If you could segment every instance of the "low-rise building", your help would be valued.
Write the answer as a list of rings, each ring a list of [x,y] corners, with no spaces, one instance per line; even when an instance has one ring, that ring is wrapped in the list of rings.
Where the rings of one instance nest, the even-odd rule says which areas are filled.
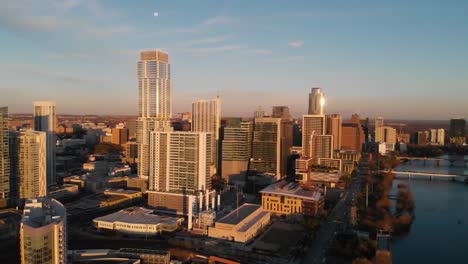
[[[208,232],[209,237],[224,239],[244,243],[248,242],[258,234],[262,229],[264,227],[268,225],[270,221],[270,213],[262,208],[260,205],[250,204],[243,204],[242,206],[231,212],[227,215],[216,221],[214,227],[209,227]]]
[[[170,252],[166,251],[158,250],[143,249],[131,248],[122,248],[117,250],[107,249],[97,249],[75,250],[69,251],[69,258],[72,263],[93,263],[97,262],[102,263],[134,263],[157,264],[170,264]]]
[[[300,214],[313,216],[319,214],[323,208],[324,204],[324,198],[320,190],[314,188],[310,189],[305,189],[298,183],[289,183],[285,181],[281,181],[271,185],[260,191],[262,195],[262,208],[267,211],[280,215]]]
[[[74,196],[78,194],[79,192],[79,186],[74,184],[62,184],[64,185],[51,187],[49,191],[47,197],[52,198],[60,201],[60,200],[69,198]]]
[[[184,219],[183,218],[160,215],[156,215],[153,210],[140,207],[131,207],[106,216],[96,218],[93,221],[97,229],[111,230],[126,234],[141,235],[155,235],[164,232],[174,232],[180,227]]]

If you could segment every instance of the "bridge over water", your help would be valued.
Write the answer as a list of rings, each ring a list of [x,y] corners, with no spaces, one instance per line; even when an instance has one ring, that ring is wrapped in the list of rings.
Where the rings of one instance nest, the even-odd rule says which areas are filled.
[[[461,163],[465,167],[467,167],[468,161],[468,160],[463,158],[464,159],[454,157],[442,158],[438,158],[418,157],[401,157],[397,156],[396,158],[404,162],[421,161],[423,161],[423,165],[426,165],[426,163],[431,162],[435,162],[436,165],[439,166],[441,161],[448,161],[450,164],[450,166],[455,166],[456,163]]]
[[[432,180],[436,178],[444,178],[450,180],[457,180],[463,181],[463,180],[468,178],[468,175],[462,175],[446,173],[432,172],[411,171],[395,170],[381,170],[381,172],[386,173],[390,172],[394,173],[396,178],[405,178],[409,179],[416,178],[426,178],[430,180]]]

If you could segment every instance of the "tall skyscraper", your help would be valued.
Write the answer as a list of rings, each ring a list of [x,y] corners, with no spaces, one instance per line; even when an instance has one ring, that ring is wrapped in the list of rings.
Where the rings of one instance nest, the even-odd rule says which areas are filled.
[[[362,125],[361,124],[361,120],[357,114],[354,114],[348,122],[342,124],[342,135],[341,139],[342,149],[347,150],[362,151],[365,140],[365,133]]]
[[[374,136],[374,142],[379,142],[378,138],[379,139],[380,139],[384,136],[378,133],[380,132],[379,128],[384,126],[384,118],[380,116],[375,118],[374,131],[375,131]]]
[[[221,100],[218,96],[214,99],[210,100],[197,100],[192,103],[192,131],[197,132],[209,132],[213,134],[212,141],[212,158],[211,162],[217,169],[219,165],[218,158],[219,135],[221,124]]]
[[[309,95],[308,114],[311,115],[323,115],[324,113],[325,96],[321,88],[312,88],[311,92]]]
[[[252,122],[242,122],[237,126],[228,126],[224,128],[224,137],[222,141],[222,177],[228,182],[235,179],[240,180],[246,176],[249,161],[252,154],[252,146],[253,124]]]
[[[388,126],[381,126],[383,127],[379,127],[376,131],[376,142],[384,142],[388,144],[396,144],[396,138],[397,136],[396,129]]]
[[[311,147],[310,153],[310,157],[315,164],[318,164],[319,160],[323,158],[328,159],[333,158],[333,148],[332,150],[333,136],[331,135],[314,135],[311,139],[312,142]]]
[[[8,107],[0,107],[0,208],[7,206],[10,198],[10,169],[9,146],[9,142],[8,119]]]
[[[286,176],[287,168],[287,163],[290,149],[292,146],[292,123],[290,120],[278,118],[264,117],[266,118],[256,118],[254,126],[252,150],[252,158],[250,164],[250,170],[263,173],[270,173],[275,175],[276,179],[279,179]]]
[[[465,119],[459,118],[454,118],[450,120],[450,130],[449,130],[451,138],[464,137],[466,136],[466,123]]]
[[[341,115],[335,114],[327,116],[326,128],[327,126],[326,133],[328,135],[332,135],[333,137],[333,150],[337,150],[341,149],[342,128],[342,119]]]
[[[304,115],[302,125],[302,155],[305,157],[312,157],[312,150],[313,136],[318,136],[325,135],[326,128],[325,119],[325,115]]]
[[[150,190],[154,190],[170,192],[195,192],[203,190],[211,190],[211,185],[212,167],[210,162],[211,158],[211,143],[212,133],[200,132],[156,132],[151,132],[151,160],[149,186]]]
[[[20,241],[21,263],[26,264],[48,263],[53,264],[62,264],[67,263],[67,238],[66,209],[61,203],[53,199],[46,198],[28,199],[25,205],[20,226]]]
[[[137,76],[139,88],[139,116],[137,120],[137,143],[139,144],[138,151],[139,160],[138,165],[138,176],[144,178],[149,178],[150,158],[149,148],[150,144],[150,132],[157,130],[167,130],[171,125],[170,119],[172,115],[172,84],[170,71],[169,54],[159,50],[151,50],[140,52],[140,59],[137,63]]]
[[[34,130],[39,131],[46,132],[46,136],[47,140],[46,144],[47,176],[47,187],[53,186],[57,184],[56,171],[56,132],[55,134],[57,120],[56,113],[56,106],[54,102],[34,102]]]
[[[43,197],[47,195],[47,149],[46,145],[47,139],[47,132],[31,131],[10,132],[10,151],[11,173],[11,192],[17,202],[21,202],[25,200],[39,197]]]
[[[207,208],[210,202],[208,197],[213,196],[214,192],[211,189],[211,180],[213,173],[213,167],[211,164],[211,148],[213,134],[205,132],[162,132],[156,131],[151,133],[150,175],[149,180],[148,205],[157,209],[174,213],[188,215],[193,208],[197,199],[199,206],[203,204],[204,199]]]

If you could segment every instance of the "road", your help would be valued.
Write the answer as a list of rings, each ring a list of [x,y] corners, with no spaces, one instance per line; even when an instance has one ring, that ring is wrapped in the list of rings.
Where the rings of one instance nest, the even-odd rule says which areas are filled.
[[[332,239],[340,227],[344,227],[349,220],[348,214],[349,216],[351,202],[356,199],[358,193],[359,193],[361,184],[364,175],[358,172],[358,176],[353,178],[353,180],[350,186],[328,216],[322,223],[320,228],[316,234],[316,238],[313,242],[302,262],[304,264],[311,264],[326,263],[326,250],[331,245]]]

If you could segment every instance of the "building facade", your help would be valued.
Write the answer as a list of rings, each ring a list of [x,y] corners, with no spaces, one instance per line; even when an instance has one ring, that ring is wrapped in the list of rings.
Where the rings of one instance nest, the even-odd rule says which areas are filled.
[[[310,93],[309,94],[308,114],[311,115],[323,115],[324,113],[323,107],[324,107],[325,100],[325,96],[321,88],[312,88]]]
[[[57,184],[56,171],[56,151],[55,147],[56,143],[56,132],[57,123],[56,110],[56,106],[54,102],[34,102],[34,131],[41,131],[46,133],[46,145],[47,175],[47,187],[53,186]]]
[[[47,136],[46,132],[30,131],[10,132],[10,150],[11,176],[12,196],[14,196],[17,201],[22,201],[25,199],[30,199],[39,197],[43,197],[47,195],[47,149],[46,144],[47,140]]]
[[[8,118],[8,107],[0,107],[0,208],[6,207],[8,205],[10,198],[10,166],[9,143]]]
[[[221,100],[218,96],[214,99],[208,100],[200,100],[192,102],[192,131],[197,132],[207,132],[212,133],[213,137],[212,138],[211,150],[212,152],[211,156],[212,160],[211,161],[213,165],[217,168],[218,166],[218,155],[219,135],[221,124]]]
[[[248,170],[249,161],[252,154],[252,146],[253,124],[252,122],[241,122],[238,126],[224,127],[224,136],[222,142],[222,176],[225,181],[228,182],[232,179],[245,177]]]
[[[379,127],[376,131],[376,142],[384,142],[388,144],[396,144],[397,140],[397,134],[396,129],[388,126],[381,126],[383,127]]]
[[[277,180],[286,175],[288,158],[290,149],[292,146],[292,122],[288,120],[279,118],[268,118],[257,118],[254,125],[252,149],[252,158],[250,164],[250,170],[257,172],[274,174]]]
[[[328,135],[332,135],[333,137],[333,150],[337,150],[341,149],[342,131],[342,116],[337,114],[335,114],[327,116],[326,127],[326,134]]]
[[[138,158],[139,156],[138,169],[138,176],[144,178],[148,178],[150,173],[150,154],[149,150],[150,142],[150,133],[155,130],[168,130],[171,125],[170,119],[172,115],[172,85],[169,58],[169,54],[159,50],[151,50],[140,52],[140,59],[137,63],[137,75],[139,90],[139,116],[136,123],[137,128]]]
[[[312,155],[313,144],[314,140],[313,141],[314,136],[318,136],[325,135],[326,130],[325,117],[324,115],[303,115],[302,132],[302,155],[306,157],[311,157]]]
[[[318,215],[322,211],[324,204],[324,200],[323,196],[318,189],[306,189],[297,183],[289,183],[285,181],[282,181],[271,185],[260,191],[262,195],[262,209],[278,215],[285,215],[296,214],[313,216]]]
[[[20,226],[20,237],[21,263],[26,264],[34,264],[38,263],[45,264],[58,264],[67,263],[67,250],[66,209],[61,203],[53,199],[45,198],[31,199],[27,200],[25,206]]]

